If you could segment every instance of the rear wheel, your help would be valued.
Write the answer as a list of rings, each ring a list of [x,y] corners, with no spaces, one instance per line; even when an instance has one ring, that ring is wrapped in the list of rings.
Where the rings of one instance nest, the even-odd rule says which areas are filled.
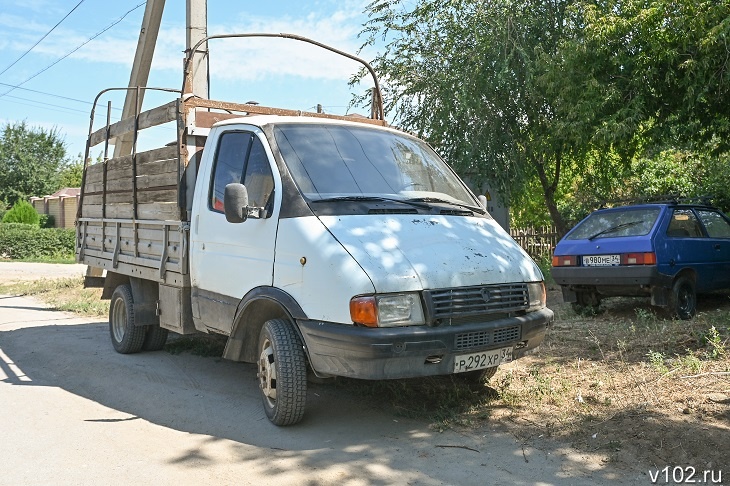
[[[684,320],[691,319],[696,313],[696,291],[694,281],[690,278],[686,276],[682,276],[675,281],[672,288],[668,310],[672,316]]]
[[[288,321],[283,319],[274,319],[266,322],[260,331],[259,346],[258,376],[264,409],[269,420],[276,425],[282,426],[296,424],[303,418],[305,408],[307,385],[307,372],[305,355],[302,343],[296,331]]]
[[[146,328],[142,326],[135,326],[134,302],[130,286],[126,284],[117,287],[112,295],[109,314],[109,324],[111,340],[114,348],[117,352],[124,354],[136,353],[140,351],[145,340]]]
[[[164,348],[168,335],[168,330],[161,327],[158,324],[149,326],[148,327],[142,347],[143,350],[148,351],[158,351]]]

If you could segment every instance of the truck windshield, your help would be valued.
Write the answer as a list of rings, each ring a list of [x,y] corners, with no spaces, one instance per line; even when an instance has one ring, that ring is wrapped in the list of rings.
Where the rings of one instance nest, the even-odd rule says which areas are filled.
[[[403,200],[417,199],[426,202],[441,202],[475,207],[479,204],[463,184],[427,144],[415,138],[391,132],[365,127],[322,124],[277,124],[273,131],[275,140],[282,156],[298,186],[305,197],[313,201],[366,196],[379,196]]]

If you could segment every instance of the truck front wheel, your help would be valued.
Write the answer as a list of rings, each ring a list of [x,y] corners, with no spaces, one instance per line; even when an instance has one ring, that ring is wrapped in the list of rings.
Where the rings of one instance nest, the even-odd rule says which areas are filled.
[[[125,284],[117,287],[113,293],[111,298],[109,316],[109,324],[111,340],[114,348],[118,353],[125,354],[135,353],[140,351],[145,340],[146,328],[142,326],[135,326],[135,322],[134,303],[131,289],[129,285]]]
[[[305,409],[307,385],[306,361],[303,346],[299,336],[294,328],[286,319],[274,319],[266,322],[262,328],[259,339],[259,347],[258,376],[264,409],[269,420],[276,425],[282,426],[296,424],[302,419]]]

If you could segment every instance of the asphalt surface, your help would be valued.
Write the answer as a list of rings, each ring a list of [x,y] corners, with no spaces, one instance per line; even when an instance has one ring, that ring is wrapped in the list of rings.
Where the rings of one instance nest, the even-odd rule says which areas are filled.
[[[373,485],[452,485],[649,484],[647,476],[628,476],[556,442],[523,443],[497,426],[476,429],[436,431],[426,423],[398,417],[392,412],[362,401],[331,385],[309,385],[307,411],[302,424],[277,428],[266,419],[261,405],[254,366],[187,354],[173,355],[163,351],[125,355],[115,354],[108,337],[108,323],[50,310],[34,299],[0,295],[0,485],[142,484]],[[0,263],[0,280],[5,280],[5,265]]]

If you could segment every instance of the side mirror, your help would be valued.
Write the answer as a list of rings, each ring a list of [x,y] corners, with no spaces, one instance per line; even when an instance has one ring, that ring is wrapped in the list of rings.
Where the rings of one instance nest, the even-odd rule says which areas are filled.
[[[224,213],[227,221],[231,223],[243,223],[248,217],[248,193],[246,188],[243,184],[237,183],[232,183],[225,186],[224,195]]]
[[[487,199],[485,195],[478,195],[478,199],[480,203],[485,210],[487,210]]]

